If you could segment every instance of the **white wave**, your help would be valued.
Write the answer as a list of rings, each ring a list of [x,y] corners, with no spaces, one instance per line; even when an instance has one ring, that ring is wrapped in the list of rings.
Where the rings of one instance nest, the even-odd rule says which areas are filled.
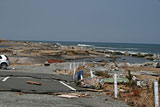
[[[137,52],[129,51],[128,53],[132,55],[135,55],[139,53]]]
[[[94,46],[94,48],[100,49],[104,49],[110,52],[119,52],[123,54],[128,53],[132,55],[135,55],[139,53],[141,53],[139,54],[145,55],[150,53],[143,52],[139,52],[138,49],[139,48],[121,48],[107,47],[98,47]],[[89,44],[89,46],[90,46],[90,45]],[[91,44],[91,46],[92,46],[92,45]]]
[[[89,45],[83,44],[77,44],[77,46],[86,47],[95,47],[93,45]]]
[[[139,53],[143,55],[145,55],[149,53],[139,52],[131,51],[127,51],[115,50],[106,49],[107,51],[112,52],[119,52],[123,54],[128,53],[132,55],[135,55]]]
[[[138,48],[120,48],[108,47],[94,47],[97,48],[104,49],[117,50],[138,50]]]
[[[116,52],[113,50],[111,50],[105,49],[110,52]]]
[[[142,55],[150,54],[148,53],[141,52]]]

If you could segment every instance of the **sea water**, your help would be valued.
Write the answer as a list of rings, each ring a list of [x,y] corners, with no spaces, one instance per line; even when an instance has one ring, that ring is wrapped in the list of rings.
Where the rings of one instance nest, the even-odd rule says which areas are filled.
[[[87,45],[86,46],[95,48],[100,49],[104,49],[114,51],[124,52],[139,53],[145,53],[156,54],[160,54],[160,44],[148,44],[132,43],[112,43],[96,42],[78,42],[62,41],[40,41],[42,42],[53,43],[53,44],[55,43],[59,43],[63,45],[78,45],[82,44],[83,46]]]
[[[135,54],[139,53],[146,54],[144,53],[148,54],[146,53],[153,54],[160,54],[160,44],[148,44],[132,43],[112,43],[96,42],[79,42],[63,41],[31,41],[34,42],[42,42],[54,44],[59,43],[62,45],[72,45],[79,46],[77,45],[81,46],[80,45],[89,47],[98,49],[102,50],[106,50],[119,52],[125,53],[123,52],[135,53]],[[119,63],[121,62],[138,63],[151,62],[151,60],[149,60],[142,58],[138,58],[127,56],[128,57],[124,56],[120,56],[122,57],[116,61]],[[95,59],[85,59],[87,60],[98,61],[102,60],[106,61],[110,60],[107,58],[99,58]]]
[[[9,47],[11,46],[0,45],[0,48],[4,48]]]

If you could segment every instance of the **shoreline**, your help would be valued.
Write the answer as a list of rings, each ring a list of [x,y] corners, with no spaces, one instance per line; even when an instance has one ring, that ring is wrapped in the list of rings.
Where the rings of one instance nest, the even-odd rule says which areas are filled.
[[[154,105],[150,97],[153,97],[152,93],[153,89],[152,87],[152,83],[159,80],[160,73],[160,69],[157,62],[154,62],[150,60],[145,60],[149,57],[154,57],[151,55],[141,55],[143,54],[132,55],[128,53],[110,52],[102,50],[97,50],[93,48],[89,48],[82,46],[66,46],[59,44],[40,43],[28,42],[21,42],[9,41],[5,43],[0,43],[1,46],[3,44],[12,46],[10,47],[0,49],[1,54],[6,54],[9,58],[11,62],[12,66],[9,66],[9,70],[17,72],[21,72],[44,73],[50,73],[48,74],[56,73],[66,75],[73,75],[73,66],[77,67],[75,73],[76,75],[79,69],[83,69],[84,73],[84,80],[82,81],[77,81],[81,83],[80,87],[91,86],[87,88],[101,89],[103,93],[113,98],[114,93],[113,84],[113,77],[114,73],[117,73],[118,78],[125,79],[126,80],[128,76],[136,78],[133,83],[134,83],[132,87],[130,83],[119,83],[118,86],[119,96],[118,100],[121,100],[125,102],[130,105],[133,105],[137,107],[144,105]],[[141,62],[137,63],[138,58],[139,60],[146,59]],[[144,99],[150,100],[151,103],[147,102],[147,104]],[[135,63],[130,63],[129,60],[134,61],[135,59]],[[94,82],[94,78],[97,82],[98,80],[98,85]],[[138,81],[140,81],[140,85],[136,83]],[[143,101],[139,102],[135,99],[141,100]],[[70,64],[72,65],[72,69],[70,69]],[[94,71],[91,77],[91,71]],[[89,80],[91,82],[85,82]],[[83,82],[86,84],[84,86]],[[133,79],[131,78],[130,82]],[[147,90],[150,90],[148,93]],[[145,94],[145,98],[143,97]],[[131,74],[128,73],[131,72]],[[149,97],[148,94],[149,93]]]
[[[11,48],[8,50],[4,50],[5,51],[12,51],[17,47],[15,46],[19,47],[21,44],[23,49],[28,48],[30,47],[28,46],[33,47],[38,47],[40,51],[41,48],[39,47],[42,46],[42,51],[44,46],[45,47],[47,51],[47,47],[46,46],[50,47],[50,49],[53,48],[55,50],[62,50],[61,46],[62,47],[63,47],[67,49],[72,49],[76,48],[80,50],[90,50],[95,52],[95,53],[97,52],[99,54],[105,54],[101,56],[104,57],[109,57],[113,55],[118,55],[129,56],[137,58],[142,58],[147,59],[151,61],[160,61],[160,54],[156,54],[144,53],[140,53],[136,52],[138,53],[126,51],[121,52],[123,51],[110,50],[106,49],[98,49],[95,47],[91,47],[86,45],[85,47],[85,45],[81,46],[73,45],[62,45],[58,43],[46,43],[35,41],[37,42],[23,41],[9,41],[5,42],[1,42],[0,45],[4,47],[3,48]],[[4,49],[1,49],[2,54]],[[37,50],[38,52],[38,49]]]

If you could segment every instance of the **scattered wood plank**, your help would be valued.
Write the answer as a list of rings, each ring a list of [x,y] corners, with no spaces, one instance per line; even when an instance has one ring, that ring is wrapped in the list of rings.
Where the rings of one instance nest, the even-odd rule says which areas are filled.
[[[58,92],[60,93],[50,93],[50,95],[54,95],[65,98],[81,98],[79,97],[87,98],[91,98],[90,95],[91,94],[83,93],[64,93]]]
[[[72,95],[58,95],[59,97],[66,98],[70,98],[68,99],[75,98],[80,98],[78,96]]]
[[[38,85],[43,85],[39,82],[33,81],[26,81],[27,84]]]
[[[23,95],[25,94],[21,92],[17,92],[16,95]]]
[[[98,92],[103,92],[103,90],[99,90],[93,89],[87,89],[87,91]]]

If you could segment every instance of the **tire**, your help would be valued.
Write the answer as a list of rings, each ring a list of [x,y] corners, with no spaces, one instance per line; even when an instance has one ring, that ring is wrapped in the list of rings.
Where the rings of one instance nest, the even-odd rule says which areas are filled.
[[[2,69],[6,70],[7,68],[7,64],[6,63],[2,63],[1,65],[1,69]]]

